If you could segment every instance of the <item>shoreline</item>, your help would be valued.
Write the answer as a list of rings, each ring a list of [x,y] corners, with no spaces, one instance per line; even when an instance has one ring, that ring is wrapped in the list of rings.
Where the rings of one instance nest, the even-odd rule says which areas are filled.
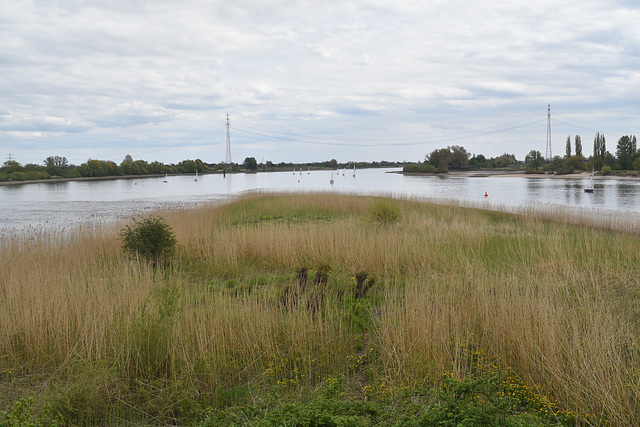
[[[18,185],[22,184],[43,183],[56,183],[72,181],[90,181],[103,180],[126,179],[131,179],[154,178],[164,177],[166,174],[149,174],[147,175],[128,175],[114,176],[92,177],[84,177],[62,178],[39,179],[35,180],[13,181],[4,181],[0,182],[0,186],[7,185]]]
[[[535,179],[587,179],[591,178],[591,173],[585,172],[557,175],[559,174],[549,174],[545,173],[537,174],[529,174],[521,172],[489,171],[454,171],[443,174],[427,173],[406,173],[402,171],[391,172],[405,175],[420,176],[442,176],[440,177],[452,176],[481,177],[499,177],[503,178],[508,177],[519,177]],[[611,175],[603,176],[599,174],[595,174],[595,178],[599,180],[603,179],[608,180],[640,180],[640,176],[616,175],[612,173]]]
[[[539,174],[529,174],[522,172],[492,171],[454,171],[443,174],[406,172],[400,170],[387,172],[392,173],[413,176],[436,176],[440,177],[453,176],[464,176],[472,178],[476,177],[480,178],[489,177],[521,177],[535,179],[589,179],[592,175],[587,172],[560,175],[543,173]],[[57,178],[17,181],[1,181],[0,186],[42,183],[58,183],[72,181],[95,181],[100,180],[133,179],[158,178],[166,176],[165,174],[150,174],[146,175],[130,175],[91,177]],[[613,174],[605,176],[596,173],[595,178],[599,180],[629,180],[636,181],[640,180],[640,176],[619,175]],[[252,171],[250,172],[239,172],[242,173],[278,172],[276,171]],[[171,174],[168,176],[174,176],[187,175],[189,174]]]

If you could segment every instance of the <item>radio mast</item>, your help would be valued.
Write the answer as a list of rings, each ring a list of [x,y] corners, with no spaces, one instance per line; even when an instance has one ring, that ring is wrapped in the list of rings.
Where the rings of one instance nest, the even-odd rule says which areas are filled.
[[[227,113],[226,120],[226,158],[225,160],[226,164],[230,165],[232,161],[231,156],[230,134],[230,127],[229,116]]]
[[[551,137],[551,131],[550,110],[550,104],[548,104],[548,110],[547,131],[546,153],[545,157],[547,161],[551,161],[552,159]]]

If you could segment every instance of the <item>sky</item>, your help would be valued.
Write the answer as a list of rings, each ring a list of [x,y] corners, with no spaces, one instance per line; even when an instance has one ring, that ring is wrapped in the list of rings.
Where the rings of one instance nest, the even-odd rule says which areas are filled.
[[[621,135],[640,134],[640,7],[635,0],[511,0],[507,1],[411,0],[235,0],[231,2],[215,0],[0,0],[0,160],[42,164],[47,156],[63,156],[77,166],[91,159],[122,161],[127,154],[136,159],[169,163],[198,158],[210,164],[226,161],[226,119],[228,113],[232,161],[242,163],[246,157],[275,162],[421,161],[433,150],[459,144],[470,153],[494,157],[508,152],[521,161],[533,149],[546,155],[548,105],[551,113],[551,154],[564,156],[567,137],[581,136],[584,154],[591,155],[595,133],[604,134],[611,153]]]

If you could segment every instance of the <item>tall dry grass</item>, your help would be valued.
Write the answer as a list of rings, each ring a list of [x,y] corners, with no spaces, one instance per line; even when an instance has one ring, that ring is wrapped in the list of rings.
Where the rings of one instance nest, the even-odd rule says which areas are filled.
[[[164,273],[124,256],[120,250],[116,227],[79,232],[64,240],[43,236],[1,250],[4,267],[0,272],[0,351],[2,366],[46,367],[98,360],[113,364],[124,379],[179,378],[206,393],[244,384],[303,384],[309,387],[337,372],[350,373],[348,357],[360,352],[362,339],[376,348],[376,373],[393,387],[434,385],[444,370],[463,377],[470,369],[460,347],[472,344],[495,356],[526,382],[533,392],[551,393],[561,407],[581,415],[591,414],[624,426],[639,422],[640,371],[638,285],[640,253],[636,236],[612,232],[509,214],[410,201],[396,201],[401,220],[394,224],[379,224],[371,219],[374,198],[325,194],[268,196],[252,194],[228,205],[162,213],[175,232],[179,245],[173,264]],[[321,291],[320,305],[311,311],[300,293],[297,306],[283,304],[284,290],[297,288],[296,270],[303,266],[313,270],[324,264],[331,266],[331,280]],[[349,293],[349,278],[361,270],[377,278],[364,331],[355,319]]]

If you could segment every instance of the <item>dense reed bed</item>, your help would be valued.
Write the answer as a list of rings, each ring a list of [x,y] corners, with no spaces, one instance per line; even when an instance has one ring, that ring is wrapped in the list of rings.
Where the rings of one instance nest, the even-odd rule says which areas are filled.
[[[49,401],[68,424],[199,423],[206,408],[255,405],[275,396],[304,400],[329,384],[340,382],[345,399],[375,402],[413,402],[412,417],[424,416],[444,398],[437,391],[449,383],[442,378],[480,378],[499,372],[499,385],[517,396],[505,414],[528,413],[538,425],[637,425],[640,421],[640,315],[639,296],[640,242],[634,233],[603,230],[558,217],[563,223],[540,220],[541,215],[518,215],[427,203],[330,194],[276,195],[250,194],[228,205],[161,213],[175,233],[179,248],[163,271],[124,255],[117,237],[121,225],[85,228],[62,236],[44,234],[2,245],[0,277],[0,397],[3,408],[22,396],[35,395],[40,402]],[[361,295],[355,290],[366,282],[372,286]]]

